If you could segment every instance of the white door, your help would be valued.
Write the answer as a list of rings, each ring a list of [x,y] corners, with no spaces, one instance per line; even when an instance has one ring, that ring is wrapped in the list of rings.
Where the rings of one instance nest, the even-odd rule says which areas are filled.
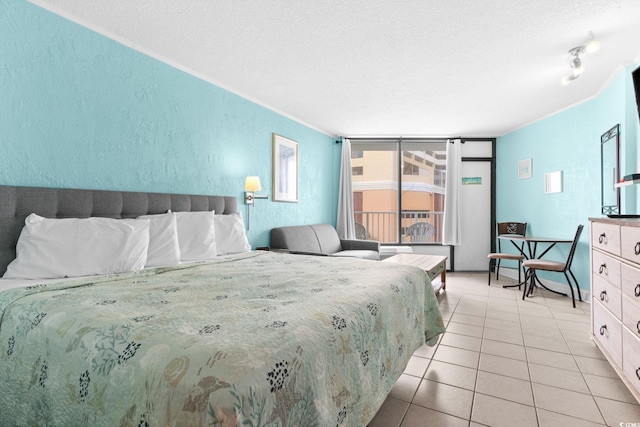
[[[491,165],[491,161],[474,160],[472,161],[463,161],[461,167],[461,178],[459,182],[460,198],[460,209],[461,245],[454,247],[454,271],[486,271],[488,267],[487,255],[490,251],[491,245]]]

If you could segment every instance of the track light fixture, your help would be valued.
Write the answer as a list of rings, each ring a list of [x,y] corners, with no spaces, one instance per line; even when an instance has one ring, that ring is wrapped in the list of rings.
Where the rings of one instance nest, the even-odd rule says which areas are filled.
[[[600,49],[600,44],[598,41],[594,40],[593,33],[590,32],[589,40],[583,45],[572,48],[568,52],[570,57],[569,64],[572,73],[562,78],[562,83],[566,85],[577,79],[584,71],[584,66],[580,57],[583,53],[593,53]]]

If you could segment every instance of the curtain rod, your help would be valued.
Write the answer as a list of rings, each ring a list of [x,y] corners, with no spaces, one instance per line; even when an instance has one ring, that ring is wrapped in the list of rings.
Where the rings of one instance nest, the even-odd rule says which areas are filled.
[[[379,138],[364,138],[366,137],[357,138],[359,137],[351,138],[346,137],[351,141],[360,141],[383,142],[393,142],[397,141],[404,142],[445,142],[449,141],[451,144],[456,139],[460,139],[463,144],[464,142],[463,137],[443,138],[416,138],[418,137],[410,138],[404,138],[400,137],[394,138],[395,137]],[[337,144],[341,144],[343,140],[336,140],[335,143]]]

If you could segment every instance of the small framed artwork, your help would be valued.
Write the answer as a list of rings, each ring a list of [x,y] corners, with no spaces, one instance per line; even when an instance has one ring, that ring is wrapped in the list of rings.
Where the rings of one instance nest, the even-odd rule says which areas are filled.
[[[283,202],[298,202],[298,146],[297,142],[274,133],[272,138],[273,142],[273,200]]]
[[[557,193],[562,192],[562,171],[558,171],[545,174],[545,193]]]
[[[518,178],[520,179],[531,178],[532,174],[532,159],[527,159],[523,160],[518,161]]]

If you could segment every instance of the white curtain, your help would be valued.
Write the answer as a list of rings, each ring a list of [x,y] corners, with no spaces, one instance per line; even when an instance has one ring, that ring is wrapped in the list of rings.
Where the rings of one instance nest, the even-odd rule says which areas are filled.
[[[459,189],[461,165],[461,142],[459,138],[455,140],[449,140],[447,144],[446,155],[446,173],[445,196],[445,202],[443,226],[443,244],[448,245],[459,245],[461,242],[460,229],[460,216],[458,215],[460,206],[459,199]]]
[[[340,238],[347,239],[355,239],[355,231],[354,210],[352,188],[351,161],[351,147],[350,142],[347,138],[342,138],[342,153],[340,175],[340,183],[337,218],[337,232]]]

